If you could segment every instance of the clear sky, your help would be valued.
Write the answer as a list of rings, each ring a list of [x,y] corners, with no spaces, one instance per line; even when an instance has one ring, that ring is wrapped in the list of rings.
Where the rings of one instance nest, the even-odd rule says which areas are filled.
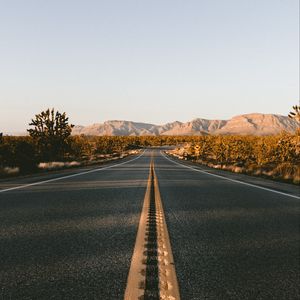
[[[72,123],[86,125],[112,119],[121,119],[161,124],[173,120],[187,121],[197,117],[212,119],[227,119],[238,114],[257,112],[282,114],[286,115],[299,98],[299,4],[298,0],[142,0],[80,0],[0,0],[0,132],[24,131],[33,115],[49,107],[53,107],[68,114]]]

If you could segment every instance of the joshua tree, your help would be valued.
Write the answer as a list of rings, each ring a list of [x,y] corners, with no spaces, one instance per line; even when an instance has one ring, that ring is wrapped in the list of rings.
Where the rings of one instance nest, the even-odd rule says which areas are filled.
[[[300,102],[299,105],[297,105],[293,106],[293,111],[290,112],[288,116],[290,117],[288,118],[294,119],[300,123]]]
[[[72,129],[74,125],[68,123],[68,117],[66,117],[66,113],[55,112],[54,109],[48,109],[36,115],[29,125],[35,127],[32,129],[27,129],[30,135],[36,143],[39,149],[39,153],[42,159],[49,160],[59,159],[63,158],[66,146],[67,146],[66,139],[70,136]]]

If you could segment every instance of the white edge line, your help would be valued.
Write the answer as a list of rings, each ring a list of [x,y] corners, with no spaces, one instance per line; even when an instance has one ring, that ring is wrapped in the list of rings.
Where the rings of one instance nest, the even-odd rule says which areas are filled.
[[[161,152],[160,150],[161,155],[165,158],[171,162],[180,166],[183,167],[202,173],[227,180],[233,182],[249,186],[264,190],[279,194],[293,198],[298,199],[300,199],[298,196],[282,192],[268,188],[267,188],[253,184],[244,182],[226,177],[224,176],[213,174],[209,172],[202,170],[197,169],[192,167],[181,164],[167,157],[168,156]]]
[[[64,176],[51,179],[22,185],[10,188],[0,190],[0,193],[6,192],[10,191],[24,188],[28,187],[42,184],[61,180],[87,174],[90,173],[96,172],[108,169],[122,165],[123,165],[138,159],[145,153],[145,149],[144,152],[143,152],[137,157],[128,161],[117,164],[112,165],[105,167],[94,169],[82,172]]]

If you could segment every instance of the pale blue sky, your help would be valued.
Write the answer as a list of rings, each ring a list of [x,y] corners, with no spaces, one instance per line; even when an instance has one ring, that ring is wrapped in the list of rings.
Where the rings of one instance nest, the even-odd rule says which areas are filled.
[[[72,123],[85,125],[112,119],[123,119],[161,124],[173,120],[187,121],[197,117],[213,119],[227,119],[235,115],[254,112],[286,114],[299,98],[299,0],[169,0],[134,1],[124,0],[91,1],[61,0],[0,0],[0,131],[24,131],[33,115],[48,107],[53,107],[67,112]]]

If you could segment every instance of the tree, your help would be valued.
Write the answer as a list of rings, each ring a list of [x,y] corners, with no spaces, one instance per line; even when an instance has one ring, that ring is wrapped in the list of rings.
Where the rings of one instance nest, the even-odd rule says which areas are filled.
[[[52,160],[63,159],[67,145],[67,138],[69,137],[74,126],[68,122],[69,118],[67,117],[65,112],[63,113],[56,111],[56,113],[53,108],[42,112],[36,115],[29,125],[34,126],[33,130],[32,128],[27,130],[35,142],[37,146],[39,151],[40,159],[51,161]]]
[[[288,118],[294,119],[300,123],[300,105],[295,105],[294,107],[293,105],[293,110],[295,111],[291,111],[288,116],[290,117]]]

